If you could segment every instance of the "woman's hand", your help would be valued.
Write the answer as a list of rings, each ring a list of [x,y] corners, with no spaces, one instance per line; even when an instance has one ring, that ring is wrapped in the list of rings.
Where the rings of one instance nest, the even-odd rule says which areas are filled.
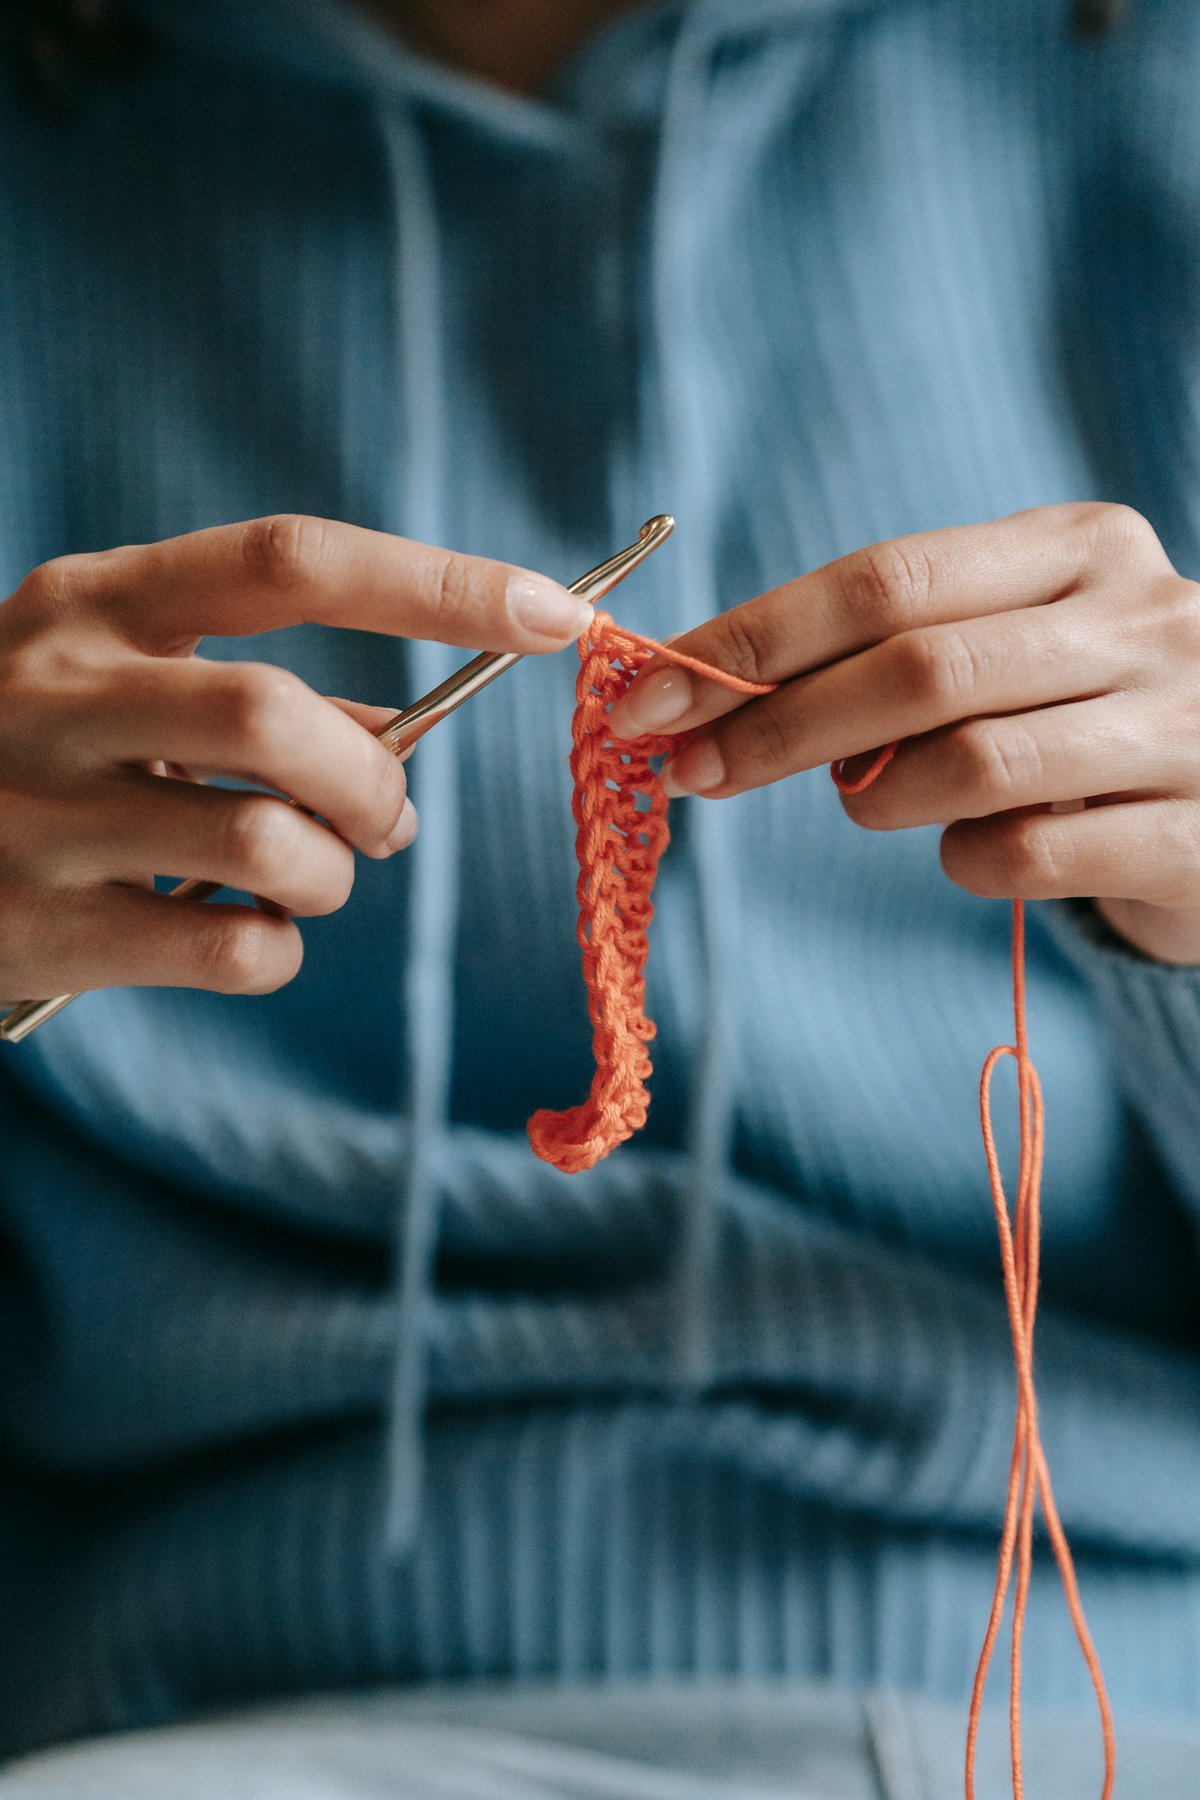
[[[587,626],[593,611],[554,583],[514,568],[315,518],[277,517],[202,532],[162,543],[63,558],[37,568],[0,608],[0,994],[15,998],[122,984],[185,986],[260,995],[289,982],[301,965],[301,934],[284,914],[325,915],[345,904],[354,877],[353,847],[380,859],[408,845],[417,827],[402,767],[370,734],[390,713],[324,698],[291,673],[260,663],[215,663],[192,656],[201,636],[253,634],[303,621],[441,641],[479,649],[533,652],[562,648]],[[261,897],[267,909],[170,901],[152,891],[154,874],[201,877]],[[197,783],[198,772],[239,776],[296,799],[330,828],[271,794],[230,791]]]
[[[780,683],[777,693],[747,702],[675,668],[649,665],[612,713],[615,733],[690,732],[663,772],[667,791],[720,798],[902,739],[894,761],[870,788],[842,802],[855,822],[875,831],[942,824],[942,863],[950,879],[979,895],[1032,898],[1090,896],[1113,928],[1145,953],[1176,962],[1200,962],[1200,586],[1177,575],[1148,522],[1124,506],[1088,504],[1033,510],[985,525],[917,535],[869,547],[726,613],[679,640],[677,648],[747,678]]]

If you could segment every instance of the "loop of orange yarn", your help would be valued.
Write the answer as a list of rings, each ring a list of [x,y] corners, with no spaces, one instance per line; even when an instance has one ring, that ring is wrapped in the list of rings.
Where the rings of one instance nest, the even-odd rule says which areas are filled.
[[[866,791],[884,771],[895,755],[900,745],[896,742],[885,746],[875,753],[868,767],[858,778],[851,780],[844,773],[847,758],[837,760],[830,766],[830,772],[835,785],[844,796],[854,796]]]
[[[980,1115],[991,1193],[1000,1241],[1004,1283],[1017,1375],[1018,1401],[996,1587],[973,1688],[969,1718],[965,1773],[966,1800],[975,1800],[974,1766],[984,1689],[1009,1590],[1015,1553],[1016,1573],[1011,1630],[1009,1723],[1014,1799],[1024,1795],[1021,1726],[1022,1642],[1032,1570],[1032,1543],[1035,1503],[1039,1499],[1071,1619],[1094,1691],[1100,1718],[1104,1757],[1102,1800],[1110,1800],[1115,1782],[1115,1730],[1102,1670],[1085,1618],[1070,1550],[1059,1516],[1038,1425],[1033,1368],[1033,1341],[1038,1295],[1040,1244],[1040,1196],[1044,1154],[1044,1111],[1041,1085],[1028,1051],[1023,902],[1013,900],[1013,989],[1015,1044],[995,1047],[985,1062],[980,1082]],[[995,1141],[991,1109],[991,1084],[997,1064],[1008,1056],[1017,1064],[1020,1146],[1016,1203],[1011,1219]]]
[[[1017,1410],[995,1591],[970,1701],[964,1778],[966,1800],[975,1800],[975,1763],[985,1686],[1016,1565],[1011,1627],[1009,1729],[1014,1800],[1024,1800],[1021,1716],[1022,1646],[1031,1577],[1035,1501],[1039,1498],[1073,1626],[1093,1687],[1099,1711],[1104,1758],[1102,1800],[1111,1800],[1115,1779],[1115,1730],[1102,1670],[1085,1618],[1070,1550],[1056,1506],[1047,1461],[1039,1436],[1033,1368],[1033,1342],[1038,1292],[1041,1226],[1040,1201],[1044,1154],[1044,1111],[1041,1084],[1028,1049],[1023,901],[1012,901],[1012,976],[1015,1044],[996,1046],[985,1061],[980,1081],[980,1119],[992,1201],[999,1235],[1004,1284],[1017,1376]],[[992,1122],[991,1091],[995,1067],[1008,1056],[1017,1063],[1020,1150],[1015,1210],[1010,1215]],[[882,774],[900,746],[894,743],[881,749],[858,780],[847,780],[841,761],[831,766],[832,779],[844,795],[860,794]]]
[[[595,1071],[587,1101],[564,1111],[538,1110],[527,1124],[534,1153],[567,1174],[587,1170],[644,1125],[648,1109],[649,1045],[655,1029],[645,1013],[645,972],[653,887],[659,860],[668,842],[667,799],[650,764],[651,757],[670,753],[677,739],[670,736],[646,736],[625,742],[612,739],[607,730],[607,712],[650,658],[661,657],[748,696],[769,693],[773,687],[731,676],[656,641],[618,627],[609,615],[600,612],[579,644],[581,666],[577,681],[570,764],[574,785],[573,810],[576,826],[578,929],[593,1037]]]

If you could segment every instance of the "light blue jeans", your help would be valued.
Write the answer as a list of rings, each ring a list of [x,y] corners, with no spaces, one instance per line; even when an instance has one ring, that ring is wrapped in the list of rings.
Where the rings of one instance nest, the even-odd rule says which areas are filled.
[[[0,1800],[786,1800],[961,1800],[964,1711],[892,1693],[855,1697],[830,1688],[753,1686],[431,1689],[312,1700],[46,1752],[0,1772]],[[1200,1792],[1200,1729],[1126,1721],[1121,1736],[1118,1800],[1196,1800]],[[1096,1800],[1100,1790],[1098,1736],[1091,1719],[1042,1715],[1027,1720],[1027,1779],[1031,1800]],[[980,1800],[1001,1800],[1010,1792],[1005,1716],[993,1711],[986,1721],[978,1768]]]

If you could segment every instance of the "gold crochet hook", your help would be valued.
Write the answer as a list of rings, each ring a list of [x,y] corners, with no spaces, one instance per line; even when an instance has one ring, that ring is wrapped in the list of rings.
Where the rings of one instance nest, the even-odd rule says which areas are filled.
[[[409,707],[400,712],[375,734],[387,750],[399,756],[411,749],[425,733],[521,659],[521,653],[484,653],[471,661]],[[602,598],[672,534],[675,519],[666,514],[653,517],[641,526],[636,541],[570,584],[569,591],[589,603]],[[0,1041],[19,1044],[78,997],[75,993],[48,999],[23,1001],[0,1022]],[[170,898],[201,903],[220,891],[221,884],[201,879],[185,879],[170,891]]]

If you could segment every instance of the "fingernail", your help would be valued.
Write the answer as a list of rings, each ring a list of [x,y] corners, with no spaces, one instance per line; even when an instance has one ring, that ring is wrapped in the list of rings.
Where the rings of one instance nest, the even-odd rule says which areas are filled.
[[[386,841],[388,850],[396,853],[411,844],[417,832],[419,822],[416,809],[411,800],[406,799],[404,807],[396,825]]]
[[[610,723],[614,735],[623,738],[662,732],[684,717],[694,704],[693,689],[687,674],[678,668],[667,668],[644,676],[611,708]]]
[[[542,577],[524,572],[518,572],[510,577],[507,588],[507,604],[511,618],[523,629],[539,637],[561,644],[579,637],[594,620],[594,608],[558,584]]]
[[[669,760],[660,774],[660,784],[668,797],[677,798],[689,793],[700,794],[709,792],[723,784],[726,778],[724,763],[716,743],[709,737],[690,744]]]

